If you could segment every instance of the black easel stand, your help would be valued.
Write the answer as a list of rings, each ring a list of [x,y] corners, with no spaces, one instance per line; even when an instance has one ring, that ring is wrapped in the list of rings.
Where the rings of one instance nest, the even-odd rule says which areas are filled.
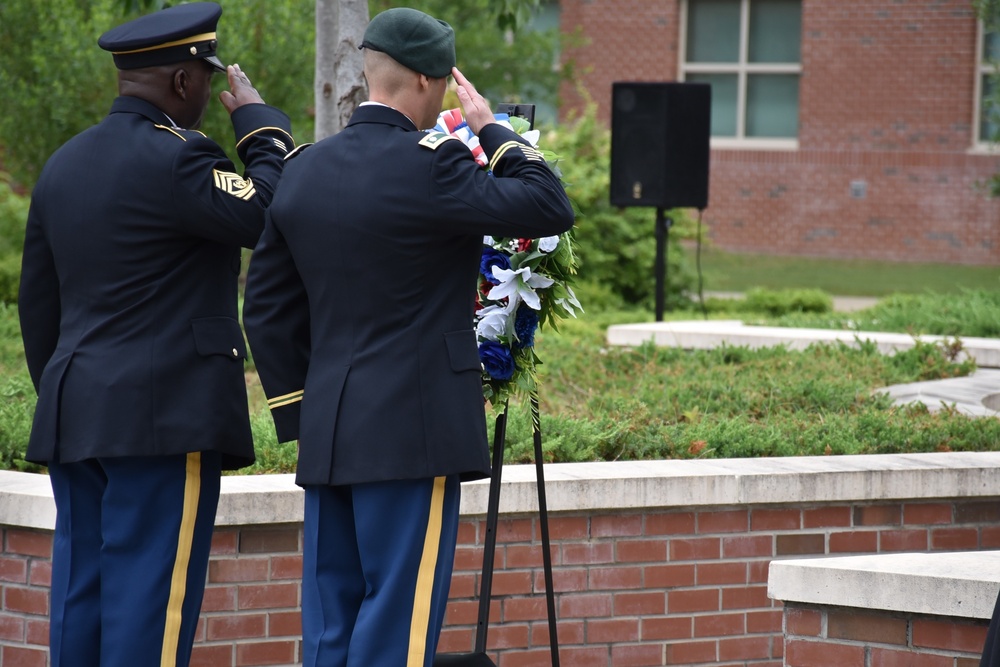
[[[492,458],[493,473],[491,478],[487,513],[487,524],[475,649],[473,653],[463,654],[440,654],[434,657],[433,667],[496,667],[486,651],[490,604],[496,545],[500,487],[508,405],[504,404],[504,410],[496,419]],[[543,560],[552,667],[560,667],[559,657],[549,530],[545,492],[538,399],[532,396],[531,405],[540,525],[543,551]]]

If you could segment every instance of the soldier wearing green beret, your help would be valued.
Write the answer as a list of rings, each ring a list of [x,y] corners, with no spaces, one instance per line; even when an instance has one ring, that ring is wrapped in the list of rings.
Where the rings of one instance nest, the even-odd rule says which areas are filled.
[[[565,232],[573,223],[573,211],[559,181],[535,149],[496,121],[487,102],[455,67],[454,33],[446,23],[413,9],[397,8],[375,15],[364,33],[364,70],[371,94],[342,132],[310,147],[288,162],[250,266],[243,318],[280,441],[299,440],[297,483],[305,488],[304,551],[302,594],[303,663],[306,667],[431,666],[446,608],[456,543],[461,482],[490,475],[480,361],[472,322],[483,236],[543,237]],[[467,146],[447,135],[426,133],[440,113],[450,74],[455,77],[466,119],[490,159],[491,173],[479,168]]]
[[[67,142],[49,159],[34,190],[27,225],[18,305],[27,363],[39,397],[26,458],[48,465],[57,512],[52,564],[49,638],[52,667],[181,667],[188,665],[201,605],[222,470],[250,464],[254,458],[244,377],[245,343],[237,318],[237,292],[241,247],[254,247],[264,226],[264,214],[293,143],[288,116],[265,103],[237,64],[225,68],[217,56],[218,3],[182,4],[134,19],[103,34],[97,44],[111,53],[118,70],[119,92],[106,119]],[[212,76],[226,71],[229,87],[220,97],[231,118],[245,172],[239,173],[220,146],[197,130],[210,101]]]

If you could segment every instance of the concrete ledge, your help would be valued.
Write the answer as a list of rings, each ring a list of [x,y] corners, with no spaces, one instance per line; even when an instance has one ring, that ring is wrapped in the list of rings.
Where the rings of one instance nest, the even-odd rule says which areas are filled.
[[[802,350],[814,343],[829,343],[838,342],[857,347],[859,340],[872,341],[882,353],[887,354],[914,347],[915,337],[906,334],[879,332],[859,332],[778,327],[748,326],[737,320],[684,321],[613,325],[608,328],[607,341],[610,345],[637,346],[652,341],[659,346],[670,346],[688,349],[713,349],[723,344],[756,348],[783,345],[793,350]],[[961,337],[966,354],[982,368],[1000,368],[1000,339]],[[927,342],[953,339],[953,337],[933,336],[917,336],[920,341]]]
[[[994,498],[1000,488],[1000,452],[948,453],[700,460],[670,460],[600,463],[549,464],[545,466],[547,503],[551,512],[581,512],[651,508],[734,506],[754,504],[800,504],[831,502],[913,500],[944,498]],[[224,476],[216,524],[220,526],[294,523],[302,521],[301,489],[295,486],[292,475]],[[0,471],[0,524],[52,530],[56,513],[47,476],[40,474]],[[500,511],[506,514],[524,514],[538,511],[534,465],[504,466]],[[460,511],[466,516],[485,515],[487,503],[488,480],[464,484]]]
[[[768,597],[787,603],[798,603],[976,619],[990,619],[1000,588],[1000,552],[995,551],[974,552],[885,554],[799,560],[772,561],[769,568]]]

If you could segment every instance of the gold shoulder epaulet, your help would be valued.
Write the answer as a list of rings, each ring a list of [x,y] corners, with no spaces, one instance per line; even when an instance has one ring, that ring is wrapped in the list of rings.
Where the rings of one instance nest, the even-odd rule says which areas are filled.
[[[181,139],[183,141],[187,141],[187,138],[180,132],[190,132],[203,137],[207,136],[203,133],[196,130],[186,130],[179,128],[174,128],[160,124],[154,124],[155,128],[167,131]]]
[[[283,159],[286,161],[290,160],[299,155],[308,147],[313,145],[313,143],[305,143],[296,147],[285,155]]]
[[[440,132],[433,132],[427,134],[418,142],[420,146],[435,150],[443,143],[448,140],[458,139],[451,135]]]

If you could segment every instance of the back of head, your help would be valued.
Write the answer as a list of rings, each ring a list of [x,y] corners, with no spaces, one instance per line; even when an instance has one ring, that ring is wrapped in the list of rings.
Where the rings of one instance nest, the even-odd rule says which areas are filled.
[[[383,53],[410,70],[434,78],[447,77],[456,63],[454,33],[450,25],[416,9],[401,7],[382,11],[372,19],[366,29],[360,48]],[[366,72],[369,63],[366,58]]]

